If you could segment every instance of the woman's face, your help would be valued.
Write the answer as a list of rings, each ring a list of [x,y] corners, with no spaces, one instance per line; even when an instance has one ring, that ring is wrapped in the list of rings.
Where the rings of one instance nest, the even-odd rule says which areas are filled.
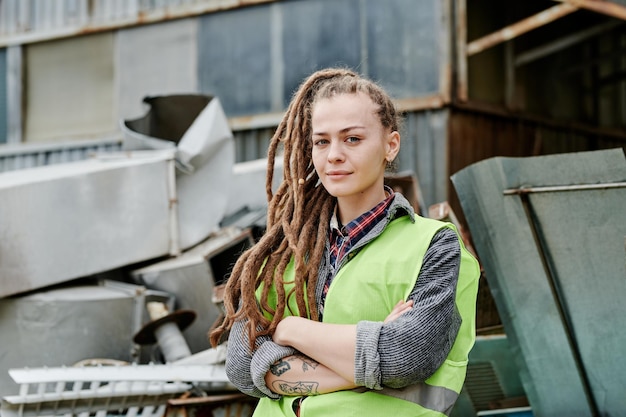
[[[358,92],[354,94],[343,94],[319,101],[314,105],[312,113],[312,158],[315,169],[323,185],[330,194],[338,198],[339,202],[354,202],[360,205],[364,203],[372,207],[384,198],[384,175],[387,162],[393,160],[398,152],[400,139],[398,132],[392,132],[384,128],[377,113],[378,107],[366,94]]]

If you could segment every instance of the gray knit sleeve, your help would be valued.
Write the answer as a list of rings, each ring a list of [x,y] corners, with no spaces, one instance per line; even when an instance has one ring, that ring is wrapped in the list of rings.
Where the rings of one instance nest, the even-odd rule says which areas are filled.
[[[357,324],[357,333],[355,363],[355,383],[374,389],[380,389],[384,387],[399,388],[423,381],[433,374],[442,364],[450,351],[461,323],[461,319],[455,305],[455,295],[460,263],[460,247],[457,235],[452,229],[444,228],[435,235],[425,255],[421,269],[410,297],[414,302],[413,308],[392,322],[387,323],[362,321]]]
[[[254,354],[250,350],[248,334],[245,327],[245,321],[236,321],[231,328],[228,339],[225,369],[228,378],[241,392],[259,398],[264,397],[279,398],[280,396],[269,390],[265,384],[264,378],[271,365],[279,359],[290,356],[296,351],[292,348],[281,346],[273,342],[269,336],[262,336],[257,339]]]

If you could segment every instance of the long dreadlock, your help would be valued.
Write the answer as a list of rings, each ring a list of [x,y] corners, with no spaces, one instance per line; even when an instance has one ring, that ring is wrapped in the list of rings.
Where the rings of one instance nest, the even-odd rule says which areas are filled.
[[[365,92],[379,107],[379,114],[382,125],[392,130],[398,130],[398,117],[390,97],[376,84],[347,69],[332,68],[314,72],[300,85],[269,144],[266,186],[268,205],[267,228],[259,242],[240,256],[226,285],[224,294],[225,320],[210,333],[211,345],[216,346],[235,321],[242,318],[247,319],[247,329],[252,350],[258,336],[272,335],[284,314],[288,298],[295,295],[299,315],[318,321],[318,315],[315,292],[318,276],[318,269],[323,257],[330,219],[336,200],[321,185],[311,160],[312,146],[311,112],[317,100],[345,93]],[[272,188],[275,159],[281,147],[284,151],[283,181],[273,194]],[[295,286],[291,293],[285,294],[283,275],[287,266],[293,258],[295,265]],[[271,287],[276,290],[277,304],[275,309],[268,304],[268,294]],[[256,290],[262,285],[263,289],[259,301],[256,297]],[[269,312],[273,318],[269,321],[261,311]]]

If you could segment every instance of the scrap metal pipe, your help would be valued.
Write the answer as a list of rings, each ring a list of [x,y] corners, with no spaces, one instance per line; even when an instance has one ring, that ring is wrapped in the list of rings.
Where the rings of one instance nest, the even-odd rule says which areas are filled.
[[[468,43],[466,51],[467,56],[473,55],[498,44],[512,39],[520,35],[535,29],[578,10],[578,7],[568,3],[564,3],[550,8],[506,27],[500,30]]]
[[[166,362],[169,363],[191,356],[191,352],[181,332],[191,324],[196,317],[195,311],[187,310],[180,310],[170,313],[164,303],[160,302],[148,302],[146,306],[152,321],[145,326],[135,335],[134,339],[135,343],[143,345],[157,342]]]

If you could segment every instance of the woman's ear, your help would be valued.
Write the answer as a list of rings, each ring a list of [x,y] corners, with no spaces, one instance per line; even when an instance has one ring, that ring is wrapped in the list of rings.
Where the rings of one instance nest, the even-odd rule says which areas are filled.
[[[391,131],[387,136],[386,148],[386,152],[385,159],[389,162],[393,161],[397,155],[399,151],[400,147],[400,134],[396,131]]]

